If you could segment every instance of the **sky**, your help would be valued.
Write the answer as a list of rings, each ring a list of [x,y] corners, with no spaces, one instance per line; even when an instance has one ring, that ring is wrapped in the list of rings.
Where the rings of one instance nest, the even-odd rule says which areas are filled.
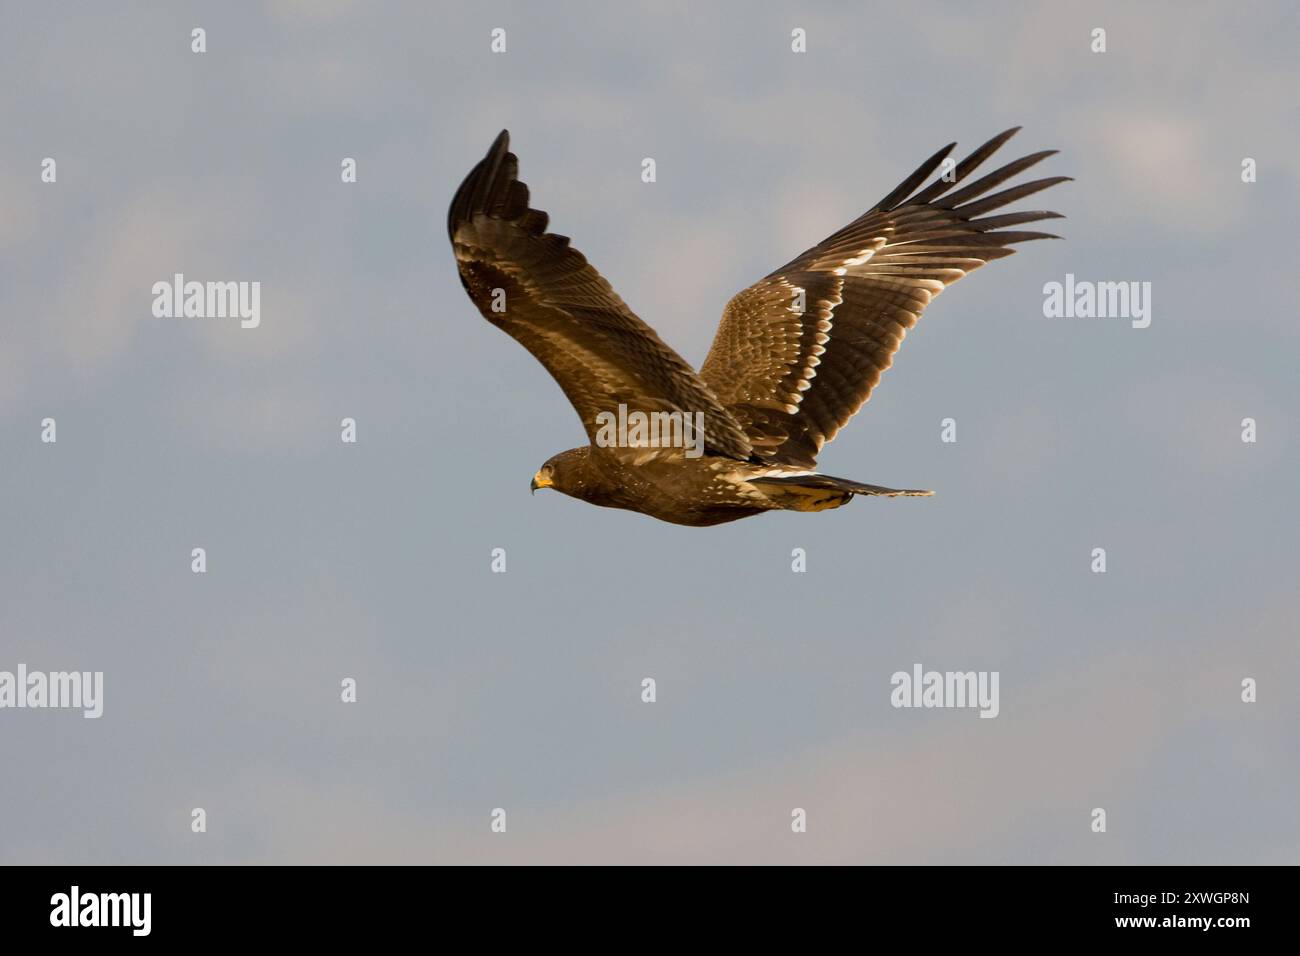
[[[102,717],[72,709],[0,708],[0,864],[63,864],[1215,864],[1294,863],[1300,853],[1296,502],[1299,325],[1291,292],[1300,178],[1298,22],[1291,4],[324,3],[6,4],[0,59],[0,670],[103,672]],[[967,150],[1018,124],[1000,159],[1056,148],[1034,174],[1076,178],[1015,208],[1055,208],[1062,241],[1031,243],[952,287],[927,310],[865,408],[819,457],[826,472],[886,486],[935,489],[934,498],[864,499],[822,514],[781,513],[695,530],[526,488],[542,461],[585,440],[576,415],[532,356],[477,315],[460,286],[444,225],[450,196],[503,127],[537,205],[665,340],[698,365],[730,296],[859,215],[943,143]],[[923,669],[999,674],[999,712],[893,707],[891,676]],[[153,284],[186,278],[261,283],[260,319],[156,317]],[[1076,280],[1150,283],[1151,321],[1044,316],[1045,284]]]

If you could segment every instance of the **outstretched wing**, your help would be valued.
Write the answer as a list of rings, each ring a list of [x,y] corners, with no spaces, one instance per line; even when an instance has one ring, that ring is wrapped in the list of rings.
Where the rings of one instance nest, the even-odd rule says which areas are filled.
[[[952,190],[1019,129],[997,135],[926,188],[915,192],[943,163],[955,144],[940,150],[867,213],[736,296],[728,304],[700,375],[745,428],[758,455],[779,462],[811,468],[818,453],[865,403],[905,337],[932,298],[949,285],[986,262],[1012,254],[1012,244],[1053,235],[1009,228],[1060,215],[1042,211],[984,215],[1070,177],[1039,179],[985,196],[988,192],[1056,151],[1038,152],[1009,164],[960,189]]]
[[[620,403],[632,411],[704,413],[704,446],[711,452],[747,460],[753,452],[745,432],[693,370],[623,303],[616,293],[566,237],[547,233],[548,214],[529,207],[529,189],[517,179],[517,157],[508,151],[508,133],[504,130],[460,186],[449,209],[448,227],[463,286],[484,317],[523,344],[552,375],[578,413],[593,444],[596,439],[599,412],[618,414]]]

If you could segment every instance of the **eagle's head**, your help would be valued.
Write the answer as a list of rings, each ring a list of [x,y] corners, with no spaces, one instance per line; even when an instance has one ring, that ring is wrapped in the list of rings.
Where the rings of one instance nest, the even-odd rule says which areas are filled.
[[[595,489],[600,477],[590,466],[590,446],[584,446],[559,453],[548,459],[533,477],[530,487],[533,492],[541,488],[550,488],[574,497],[587,499]]]

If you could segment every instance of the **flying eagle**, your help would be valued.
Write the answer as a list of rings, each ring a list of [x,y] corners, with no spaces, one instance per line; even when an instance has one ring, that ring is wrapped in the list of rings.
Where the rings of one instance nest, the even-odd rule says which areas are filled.
[[[547,232],[548,214],[530,207],[528,187],[517,178],[518,163],[504,130],[460,186],[449,209],[448,228],[462,284],[484,317],[517,340],[544,365],[579,414],[590,443],[555,455],[532,477],[531,489],[551,488],[596,505],[632,510],[684,526],[710,526],[773,510],[818,511],[843,505],[858,495],[931,495],[930,491],[892,489],[818,474],[815,457],[868,399],[907,333],[936,294],[986,262],[1013,254],[1012,244],[1056,236],[1014,227],[1061,216],[1045,210],[986,215],[1071,177],[1057,176],[989,192],[1057,151],[1035,152],[957,189],[1017,128],[999,134],[958,163],[945,162],[955,143],[940,149],[865,214],[741,292],[728,303],[705,362],[697,372],[630,309],[566,237]],[[934,182],[920,188],[943,165]]]

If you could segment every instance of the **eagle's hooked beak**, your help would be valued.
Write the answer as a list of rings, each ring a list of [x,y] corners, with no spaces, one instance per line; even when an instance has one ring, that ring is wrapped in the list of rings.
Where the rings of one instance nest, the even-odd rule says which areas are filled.
[[[530,484],[530,490],[533,495],[538,489],[551,487],[553,483],[551,479],[543,476],[540,471],[534,475]]]

